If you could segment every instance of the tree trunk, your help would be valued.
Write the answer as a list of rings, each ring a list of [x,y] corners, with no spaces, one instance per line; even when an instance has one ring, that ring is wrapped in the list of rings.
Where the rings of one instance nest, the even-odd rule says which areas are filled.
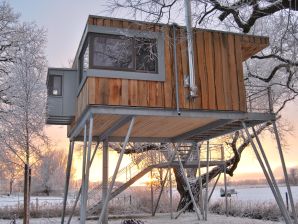
[[[28,164],[25,164],[24,169],[24,211],[23,224],[29,224],[30,210],[30,177]]]
[[[9,186],[9,195],[11,195],[13,190],[13,184],[14,180],[12,179],[10,179]]]

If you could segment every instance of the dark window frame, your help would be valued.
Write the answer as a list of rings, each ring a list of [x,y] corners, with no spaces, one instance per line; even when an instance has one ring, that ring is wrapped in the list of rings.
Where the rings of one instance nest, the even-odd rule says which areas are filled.
[[[139,73],[139,72],[151,74],[157,74],[159,73],[158,64],[159,60],[157,52],[157,45],[158,41],[156,38],[152,38],[140,37],[143,39],[151,40],[155,41],[156,47],[156,52],[157,56],[156,57],[155,64],[156,70],[154,71],[142,70],[138,70],[136,67],[137,56],[136,51],[136,42],[137,37],[129,37],[122,35],[111,34],[99,33],[90,33],[86,42],[88,42],[89,46],[89,68],[92,69],[114,70],[117,71],[127,71]],[[94,48],[94,38],[98,36],[105,36],[117,39],[126,38],[132,38],[132,48],[133,64],[133,68],[120,68],[109,66],[102,66],[94,65],[93,61],[94,53],[95,53]],[[80,67],[82,67],[81,61],[83,60],[80,60]],[[85,52],[86,48],[82,50],[82,52]]]
[[[51,75],[49,76],[48,85],[48,96],[55,97],[62,97],[63,95],[63,75]],[[54,88],[53,84],[51,87],[50,85],[55,83],[53,82],[55,77],[59,77],[61,79],[60,86],[60,94],[55,95],[54,93],[53,95],[53,86]],[[51,82],[50,80],[52,77],[53,81]]]

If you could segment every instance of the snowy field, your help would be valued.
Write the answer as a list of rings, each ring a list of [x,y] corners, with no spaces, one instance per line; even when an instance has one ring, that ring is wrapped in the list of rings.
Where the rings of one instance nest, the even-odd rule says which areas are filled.
[[[232,200],[254,203],[271,202],[275,201],[271,191],[269,187],[263,186],[238,186],[236,187],[230,187],[227,189],[233,188],[237,191],[237,195],[232,195]],[[37,200],[39,205],[55,205],[62,204],[63,198],[61,197],[44,197],[38,196],[40,197],[31,196],[31,204],[36,204]],[[11,207],[9,206],[16,207],[19,203],[22,204],[22,195],[18,196],[0,196],[0,209],[7,206]],[[214,192],[211,201],[216,201],[221,198],[219,193],[221,187],[217,187]],[[294,199],[298,204],[298,186],[293,186],[295,187],[291,187]],[[282,186],[284,187],[280,187],[281,193],[285,200],[286,187]],[[67,200],[70,204],[74,199],[74,195]],[[174,191],[174,194],[178,194],[178,192]]]
[[[171,220],[169,214],[158,214],[154,217],[146,216],[148,217],[137,218],[140,220],[144,221],[145,224],[179,224],[184,223],[199,224],[197,223],[204,224],[273,224],[284,223],[282,222],[277,222],[257,220],[243,218],[233,217],[229,217],[211,214],[210,213],[208,217],[208,221],[198,221],[194,213],[188,213],[181,215],[176,221],[175,219]],[[57,224],[62,221],[58,218],[51,218],[49,219],[31,219],[30,222],[32,224]],[[121,224],[121,219],[110,219],[108,224]],[[88,224],[97,224],[97,220],[93,220],[85,222]],[[72,222],[74,224],[79,224],[79,221],[77,217],[75,217]],[[7,224],[10,222],[6,220],[0,220],[0,224]],[[22,220],[17,220],[17,224],[22,223]]]
[[[274,201],[274,198],[272,193],[269,187],[265,186],[237,186],[235,187],[232,186],[227,188],[229,189],[233,188],[237,191],[237,195],[232,195],[232,200],[237,200],[245,202],[256,202],[254,203],[270,202]],[[220,188],[222,187],[217,187],[214,192],[212,197],[212,201],[216,201],[221,198],[220,197]],[[293,186],[291,188],[293,196],[295,202],[298,202],[298,186]],[[283,187],[280,187],[281,194],[285,201],[285,194],[287,190],[285,186],[281,186]]]

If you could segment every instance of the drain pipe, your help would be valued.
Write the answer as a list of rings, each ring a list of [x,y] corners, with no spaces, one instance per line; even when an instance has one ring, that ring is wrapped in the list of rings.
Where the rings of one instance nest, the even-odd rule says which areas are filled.
[[[193,43],[192,25],[191,6],[191,0],[184,0],[185,10],[185,16],[187,32],[188,51],[189,71],[189,82],[190,94],[190,98],[196,97],[197,95],[197,87],[195,83],[194,66],[194,62]]]
[[[176,30],[177,24],[175,23],[172,24],[173,30],[173,44],[174,66],[173,64],[175,77],[176,100],[176,108],[178,115],[181,115],[179,103],[179,87],[177,65],[177,60],[176,39]]]

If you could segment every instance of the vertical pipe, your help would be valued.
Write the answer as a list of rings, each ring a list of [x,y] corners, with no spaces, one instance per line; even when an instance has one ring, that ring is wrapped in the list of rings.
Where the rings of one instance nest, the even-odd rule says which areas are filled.
[[[193,43],[192,24],[191,5],[191,1],[189,0],[184,0],[185,10],[185,16],[187,32],[188,52],[189,69],[189,73],[190,93],[190,97],[194,97],[197,96],[197,88],[195,83],[194,66],[194,62]]]
[[[82,170],[82,179],[81,183],[82,187],[80,203],[80,223],[83,224],[85,223],[81,220],[84,220],[84,215],[83,208],[84,200],[85,194],[84,196],[85,190],[85,183],[86,161],[87,143],[87,124],[85,124],[84,129],[84,140],[83,153]]]
[[[98,220],[98,224],[101,224],[104,216],[106,212],[106,208],[107,208],[111,192],[112,192],[112,188],[113,189],[117,174],[119,170],[126,147],[130,137],[133,126],[135,121],[135,117],[133,116],[130,123],[127,134],[126,135],[125,140],[120,153],[116,166],[111,182],[108,189],[107,195],[103,203],[102,209]]]
[[[207,163],[206,168],[206,187],[205,202],[205,221],[207,221],[208,209],[208,194],[209,178],[209,149],[210,151],[209,145],[209,141],[207,141],[207,153],[206,151],[207,155],[206,154],[207,158],[206,156]]]
[[[273,194],[280,209],[280,210],[284,217],[287,224],[292,224],[291,219],[288,214],[284,209],[284,206],[283,201],[280,200],[280,198],[278,198],[276,191],[271,180],[263,162],[253,141],[250,135],[245,123],[242,120],[243,129],[244,127],[247,137],[249,140],[257,158],[265,176],[271,190]]]
[[[174,58],[174,66],[175,82],[175,86],[176,92],[175,90],[176,96],[176,108],[178,115],[182,114],[180,112],[179,92],[179,86],[178,77],[177,60],[177,55],[176,38],[176,29],[177,25],[175,24],[173,24],[173,48],[174,54],[173,52]]]
[[[68,191],[69,187],[70,175],[72,163],[73,154],[74,146],[74,141],[71,141],[69,145],[68,160],[67,159],[66,176],[64,189],[64,193],[63,206],[62,215],[61,224],[64,224],[65,215],[67,200]]]
[[[295,206],[289,181],[287,170],[283,154],[280,140],[276,124],[276,122],[274,121],[272,122],[275,136],[278,148],[278,150],[282,166],[285,180],[287,188],[287,189],[289,196],[291,206],[292,214],[294,218],[295,224],[298,224],[297,216],[295,208]]]
[[[172,189],[172,172],[170,167],[169,169],[169,181],[170,195],[170,209],[171,219],[173,219],[173,205],[172,196],[173,198]]]
[[[107,140],[104,140],[103,143],[103,155],[102,159],[103,163],[102,178],[102,201],[104,201],[107,195],[108,187],[108,144]],[[107,224],[108,222],[108,212],[104,215],[102,224]],[[108,211],[108,208],[107,209]]]

